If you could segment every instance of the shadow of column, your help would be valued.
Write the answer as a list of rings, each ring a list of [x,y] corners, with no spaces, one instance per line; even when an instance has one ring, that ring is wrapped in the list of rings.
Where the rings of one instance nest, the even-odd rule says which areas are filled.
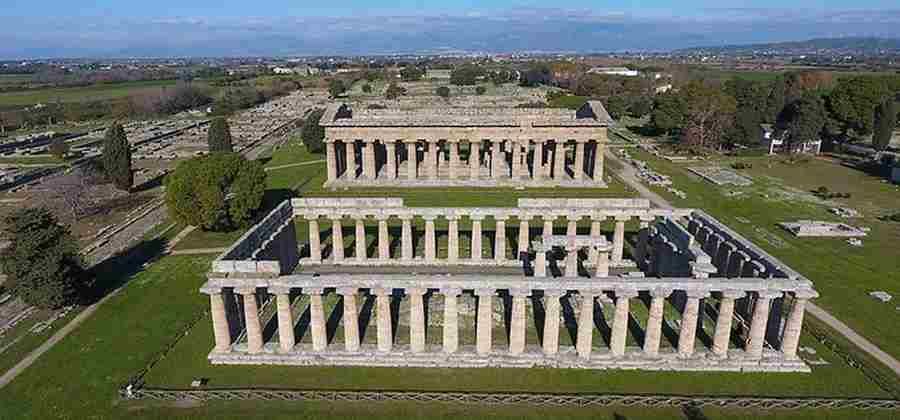
[[[530,297],[532,304],[534,326],[536,330],[539,344],[543,345],[544,324],[546,317],[546,312],[543,300],[543,292],[537,292]]]
[[[665,309],[664,312],[664,317],[661,330],[662,336],[666,341],[668,341],[673,348],[677,348],[678,344],[678,339],[679,333],[674,329],[670,323],[665,321]],[[674,306],[674,303],[671,302],[671,298],[667,298],[670,305]],[[666,303],[664,300],[664,307]]]
[[[390,303],[389,305],[390,309],[391,333],[392,340],[395,344],[397,342],[397,338],[399,326],[400,305],[402,301],[402,296],[399,292],[395,291],[390,295]]]
[[[503,309],[504,329],[505,329],[507,344],[510,340],[511,328],[512,302],[512,297],[507,289],[499,293],[499,298],[503,305]]]
[[[604,312],[602,311],[603,304],[596,300],[594,302],[594,321],[595,327],[599,330],[601,338],[605,343],[607,347],[611,347],[611,334],[612,330]]]
[[[300,314],[294,327],[296,340],[297,343],[301,342],[304,337],[310,328],[311,316],[308,297],[307,299],[307,305],[303,312]]]
[[[326,341],[329,345],[332,343],[336,334],[341,321],[344,317],[344,308],[343,304],[344,299],[342,295],[328,317],[326,323]]]
[[[563,318],[563,323],[566,330],[570,337],[571,343],[575,343],[577,340],[577,322],[575,314],[575,310],[572,305],[570,295],[568,293],[562,297],[560,306]]]
[[[374,308],[376,299],[374,295],[370,294],[366,294],[363,298],[363,302],[360,309],[359,322],[359,326],[360,344],[364,341],[366,335],[374,313]]]

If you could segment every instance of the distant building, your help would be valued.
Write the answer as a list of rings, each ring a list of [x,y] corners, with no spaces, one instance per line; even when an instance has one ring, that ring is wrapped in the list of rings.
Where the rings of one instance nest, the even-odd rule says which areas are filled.
[[[763,133],[763,137],[761,141],[763,147],[768,149],[768,154],[773,155],[780,152],[801,153],[816,155],[820,154],[822,142],[821,140],[813,140],[804,142],[788,143],[785,139],[789,131],[785,130],[780,131],[775,129],[769,124],[762,124]],[[789,144],[789,149],[785,146]]]
[[[673,88],[672,84],[668,83],[670,84],[659,85],[661,86],[656,86],[654,89],[656,94],[660,94],[665,93],[669,91]]]
[[[621,76],[634,77],[639,75],[639,72],[636,70],[631,70],[627,68],[623,67],[595,67],[590,69],[587,73],[590,74],[616,75]]]
[[[290,68],[286,67],[276,67],[271,70],[276,74],[281,75],[290,75],[311,76],[316,75],[320,73],[320,69],[315,67],[307,66],[302,66],[300,67],[294,67]]]

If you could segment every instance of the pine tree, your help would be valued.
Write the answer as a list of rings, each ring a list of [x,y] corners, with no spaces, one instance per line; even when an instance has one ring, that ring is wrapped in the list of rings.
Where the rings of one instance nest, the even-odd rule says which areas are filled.
[[[28,304],[42,308],[54,309],[74,303],[86,285],[86,279],[77,250],[77,244],[66,227],[60,225],[54,215],[45,208],[27,208],[19,210],[5,218],[6,235],[10,240],[10,245],[2,253],[3,270],[8,276],[6,285],[12,294],[20,298]]]
[[[220,117],[212,120],[208,132],[208,145],[210,153],[217,152],[233,152],[232,138],[229,125],[225,118]]]
[[[873,136],[873,147],[877,150],[881,151],[886,149],[890,142],[894,128],[897,123],[897,108],[896,103],[891,97],[876,108],[875,119],[875,124]]]
[[[114,123],[106,132],[102,155],[102,161],[104,170],[107,176],[118,189],[125,191],[129,191],[133,184],[132,159],[132,154],[130,144],[127,139],[124,129],[120,123]]]

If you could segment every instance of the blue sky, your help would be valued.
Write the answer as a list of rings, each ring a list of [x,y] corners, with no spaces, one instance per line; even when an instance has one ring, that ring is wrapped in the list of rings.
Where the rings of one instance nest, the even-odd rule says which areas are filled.
[[[756,1],[751,4],[734,0],[690,0],[608,1],[562,0],[553,1],[459,0],[442,2],[405,0],[362,1],[240,0],[104,0],[88,2],[73,0],[0,0],[0,58],[69,57],[320,55],[410,53],[461,51],[499,52],[518,51],[540,51],[593,52],[649,50],[656,51],[687,47],[854,36],[900,37],[900,4],[896,0]]]

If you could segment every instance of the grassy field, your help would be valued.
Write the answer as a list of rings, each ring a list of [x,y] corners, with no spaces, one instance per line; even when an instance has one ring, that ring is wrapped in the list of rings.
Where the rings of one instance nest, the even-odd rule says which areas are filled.
[[[176,80],[164,80],[162,81],[145,81],[95,85],[86,87],[60,88],[50,88],[13,92],[0,93],[0,108],[12,106],[26,106],[40,103],[67,102],[74,102],[115,99],[125,97],[143,91],[156,91],[163,87],[176,85]]]
[[[675,187],[687,194],[687,199],[680,199],[660,188],[656,190],[678,206],[702,208],[782,260],[814,282],[822,296],[816,302],[896,358],[900,356],[900,330],[894,327],[900,322],[900,314],[893,303],[883,303],[868,296],[869,291],[882,290],[900,297],[900,286],[897,281],[900,270],[897,247],[900,236],[900,224],[882,221],[878,217],[894,212],[900,205],[900,192],[897,187],[864,173],[829,161],[817,159],[804,164],[786,164],[766,157],[736,159],[752,164],[752,169],[741,171],[753,179],[754,185],[747,187],[718,187],[688,173],[686,167],[691,164],[674,164],[641,152],[634,156],[650,163],[654,169],[671,176]],[[778,227],[777,223],[802,219],[838,221],[871,228],[861,247],[852,247],[840,238],[796,238]],[[810,191],[824,185],[831,191],[852,193],[852,198],[827,201],[819,200]],[[849,206],[862,212],[862,218],[842,219],[828,212],[829,207]]]

